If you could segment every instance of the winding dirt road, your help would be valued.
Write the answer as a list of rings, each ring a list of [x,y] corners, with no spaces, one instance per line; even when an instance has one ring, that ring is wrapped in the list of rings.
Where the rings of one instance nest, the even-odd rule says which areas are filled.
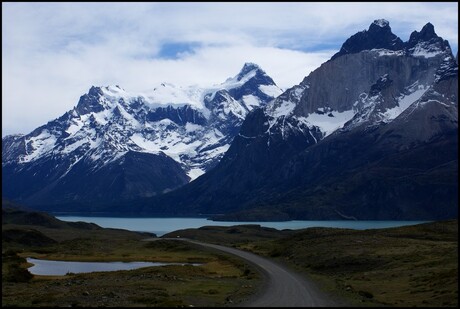
[[[203,246],[209,247],[235,255],[246,260],[260,269],[265,278],[264,283],[264,287],[261,292],[250,300],[237,305],[243,307],[330,307],[343,306],[343,304],[338,303],[323,293],[312,283],[305,278],[285,267],[275,262],[263,257],[244,251],[229,247],[201,242],[182,238],[177,240],[186,241]]]

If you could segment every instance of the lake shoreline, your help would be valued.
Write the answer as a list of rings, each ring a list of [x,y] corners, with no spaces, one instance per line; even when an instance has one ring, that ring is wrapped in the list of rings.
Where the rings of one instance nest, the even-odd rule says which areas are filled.
[[[205,218],[189,217],[141,217],[114,217],[92,216],[71,216],[55,216],[62,221],[80,221],[93,223],[105,228],[115,228],[138,232],[146,232],[153,233],[160,237],[165,234],[176,231],[192,228],[201,228],[205,226],[223,226],[246,225],[253,225],[280,230],[299,230],[312,227],[345,228],[361,230],[368,229],[386,228],[420,224],[431,222],[429,221],[400,221],[354,220],[331,220],[319,221],[301,220],[279,221],[211,221]]]

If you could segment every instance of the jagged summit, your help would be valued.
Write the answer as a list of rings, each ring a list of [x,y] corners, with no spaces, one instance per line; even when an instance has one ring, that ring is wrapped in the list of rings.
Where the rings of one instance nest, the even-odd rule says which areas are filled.
[[[85,115],[74,110],[25,136],[7,137],[2,140],[2,168],[4,196],[32,203],[41,202],[48,209],[64,211],[120,211],[139,214],[193,215],[255,210],[254,214],[280,214],[283,219],[335,219],[342,217],[393,220],[409,219],[430,220],[458,216],[458,66],[446,41],[436,35],[433,25],[429,24],[411,36],[411,44],[402,42],[392,31],[387,20],[376,20],[365,30],[350,37],[334,60],[324,63],[296,85],[279,95],[281,91],[259,66],[247,62],[238,74],[221,84],[206,89],[184,88],[164,84],[147,96],[131,95],[117,88],[92,88],[81,100],[79,107]],[[176,190],[191,178],[197,179]],[[84,198],[87,205],[75,204]]]
[[[419,33],[416,31],[415,31],[411,34],[411,38],[413,37],[417,37],[418,40],[422,40],[427,41],[433,38],[437,38],[439,36],[435,33],[434,26],[430,23],[428,22],[422,29]]]
[[[253,79],[254,79],[256,83],[259,83],[265,85],[276,85],[275,83],[266,73],[260,66],[254,63],[248,62],[246,62],[240,71],[234,78],[230,78],[226,81],[239,81],[247,82]]]
[[[288,89],[262,109],[256,109],[248,114],[232,144],[219,164],[210,172],[184,187],[167,195],[153,198],[148,205],[152,211],[160,207],[179,209],[189,213],[216,213],[233,215],[221,219],[262,219],[266,214],[280,218],[314,220],[349,218],[380,220],[435,220],[458,217],[458,65],[448,49],[443,52],[431,24],[413,35],[413,49],[409,48],[392,31],[386,20],[376,20],[365,30],[350,37],[335,56],[305,77],[299,84]]]
[[[352,54],[360,52],[364,50],[370,50],[377,49],[391,51],[397,51],[401,54],[408,54],[417,57],[433,57],[445,51],[450,51],[449,43],[437,35],[433,25],[429,22],[422,28],[420,32],[416,31],[412,32],[408,41],[404,42],[398,37],[392,33],[390,25],[388,21],[384,19],[376,19],[369,27],[369,29],[357,33],[345,41],[339,52],[332,56],[331,60],[347,54]]]
[[[447,52],[451,53],[450,47],[448,41],[438,36],[435,32],[434,27],[431,23],[427,23],[421,30],[420,32],[416,31],[412,32],[410,36],[409,40],[406,44],[406,48],[407,52],[415,56],[433,57],[439,54],[447,51]]]
[[[428,42],[433,40],[435,41],[439,41],[439,39],[442,43],[442,38],[439,38],[439,37],[435,32],[434,27],[431,23],[427,23],[422,29],[420,32],[416,31],[413,31],[410,36],[409,40],[406,47],[410,48],[414,47],[417,43],[424,42]]]
[[[226,88],[229,94],[237,100],[243,100],[248,110],[252,110],[255,107],[264,105],[254,98],[262,98],[264,102],[267,102],[281,94],[281,90],[267,73],[257,64],[248,62],[244,64],[243,68],[240,71],[235,77],[227,79],[225,83],[221,84],[221,87]]]
[[[246,62],[243,67],[237,76],[237,79],[240,80],[243,78],[249,73],[254,70],[258,71],[257,73],[261,72],[259,73],[265,74],[265,73],[257,64],[249,62]]]
[[[384,19],[377,19],[368,27],[370,29],[359,32],[355,34],[345,41],[339,52],[332,56],[331,60],[346,54],[350,54],[359,52],[363,50],[380,49],[399,50],[405,47],[402,40],[394,34],[392,32],[388,21]]]
[[[373,20],[375,21],[371,24],[371,28],[373,25],[377,25],[376,26],[384,28],[385,27],[389,27],[389,21],[388,21],[384,19],[376,19],[378,20]]]
[[[217,164],[228,148],[247,114],[254,108],[264,106],[281,92],[270,77],[256,64],[246,63],[240,73],[227,82],[206,88],[193,86],[183,87],[164,82],[151,90],[141,93],[129,92],[117,85],[101,86],[91,86],[87,93],[83,94],[73,109],[26,135],[8,136],[2,139],[2,175],[12,181],[3,186],[3,193],[12,198],[19,198],[26,203],[71,203],[75,200],[89,202],[150,196],[174,189],[198,177]]]

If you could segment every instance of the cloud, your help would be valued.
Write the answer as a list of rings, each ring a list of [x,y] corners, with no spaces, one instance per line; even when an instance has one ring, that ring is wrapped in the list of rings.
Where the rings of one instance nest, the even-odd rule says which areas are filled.
[[[27,133],[73,108],[81,95],[94,85],[118,84],[128,91],[135,92],[148,90],[163,81],[185,86],[193,84],[208,86],[225,81],[229,77],[236,75],[245,62],[256,62],[271,76],[280,87],[287,88],[299,83],[304,77],[332,56],[350,35],[368,28],[373,19],[384,18],[389,20],[394,33],[406,41],[412,31],[419,30],[428,22],[434,23],[437,34],[448,40],[456,53],[458,46],[458,3],[223,3],[69,3],[2,3],[2,136],[14,133]]]

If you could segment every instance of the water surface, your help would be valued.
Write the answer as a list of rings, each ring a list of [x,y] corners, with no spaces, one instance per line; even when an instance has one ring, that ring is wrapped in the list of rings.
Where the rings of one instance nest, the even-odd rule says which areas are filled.
[[[102,217],[75,216],[55,216],[59,219],[65,221],[81,221],[94,223],[102,227],[111,228],[117,228],[135,231],[155,233],[158,237],[167,233],[183,229],[192,228],[198,228],[204,226],[229,226],[245,224],[255,224],[280,230],[287,229],[300,229],[312,227],[321,227],[344,228],[357,229],[357,230],[386,228],[411,225],[428,222],[430,221],[361,221],[347,220],[325,221],[315,221],[299,220],[272,222],[264,222],[242,221],[237,222],[231,221],[212,221],[205,218],[142,218]]]
[[[200,265],[198,264],[170,263],[152,262],[88,262],[66,261],[43,260],[31,258],[27,258],[27,262],[34,264],[32,267],[28,268],[29,272],[35,275],[49,275],[58,276],[65,275],[68,273],[78,273],[101,272],[123,270],[131,270],[145,267],[173,265]]]

